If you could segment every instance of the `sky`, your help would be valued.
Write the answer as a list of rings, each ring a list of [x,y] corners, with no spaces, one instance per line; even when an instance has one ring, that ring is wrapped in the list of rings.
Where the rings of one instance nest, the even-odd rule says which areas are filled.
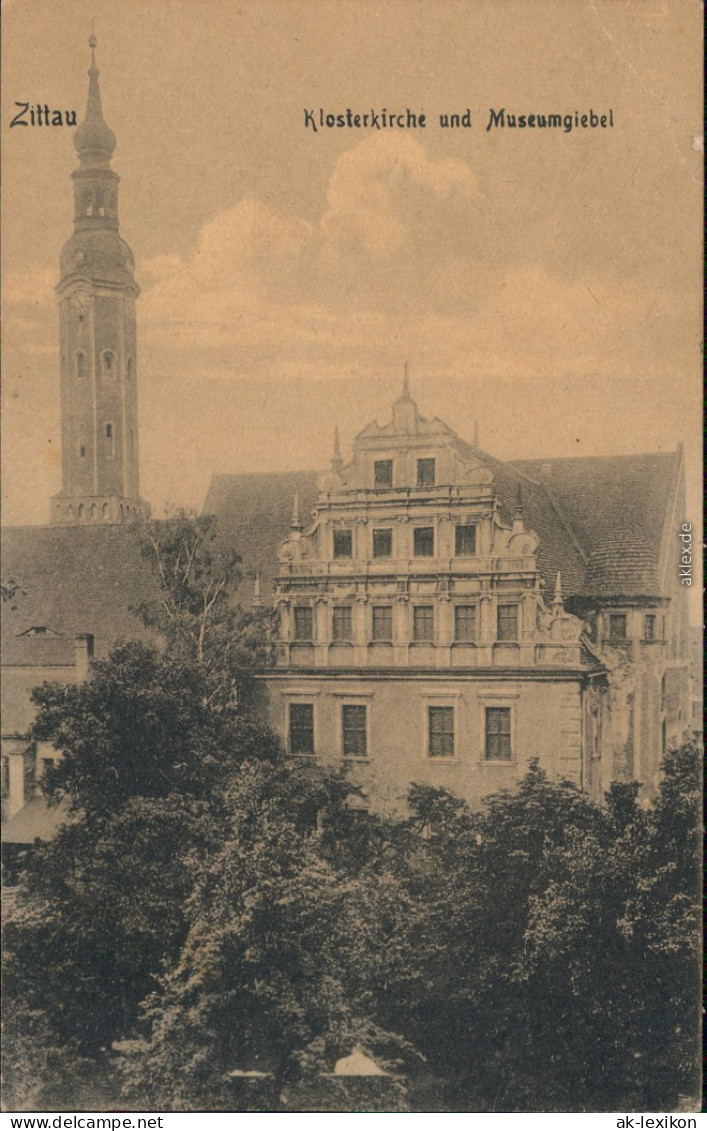
[[[69,128],[9,128],[17,101],[85,112],[91,24],[96,33],[104,116],[119,139],[112,166],[120,174],[121,233],[135,253],[138,302],[141,488],[158,514],[167,503],[199,507],[213,473],[327,467],[337,424],[345,457],[355,435],[372,419],[385,420],[408,362],[412,391],[424,415],[437,415],[469,439],[478,420],[482,447],[501,459],[661,451],[685,444],[688,479],[687,519],[697,524],[701,485],[701,5],[694,0],[275,0],[92,0],[11,0],[3,10],[3,522],[45,523],[49,498],[60,486],[57,296],[59,250],[72,231],[73,131]],[[392,110],[426,114],[425,129],[319,129],[305,125],[305,110],[326,112]],[[517,114],[613,112],[613,129],[486,129],[490,108]],[[440,115],[470,110],[472,128],[441,128]]]

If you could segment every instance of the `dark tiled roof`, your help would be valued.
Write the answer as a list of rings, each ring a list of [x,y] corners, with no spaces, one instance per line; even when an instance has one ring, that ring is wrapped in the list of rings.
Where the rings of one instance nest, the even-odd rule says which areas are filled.
[[[587,569],[584,591],[586,595],[619,598],[640,595],[655,596],[661,594],[655,557],[645,542],[634,538],[626,538],[602,543],[591,554]]]
[[[659,557],[667,509],[676,491],[681,464],[681,452],[677,451],[636,455],[574,458],[554,460],[513,461],[509,466],[544,485],[550,497],[554,499],[568,516],[587,557],[602,544],[637,539],[646,546],[656,561]]]
[[[73,637],[49,631],[45,633],[20,633],[11,643],[7,641],[9,651],[12,655],[14,665],[25,667],[48,667],[57,668],[73,667],[75,662],[75,642]]]
[[[129,609],[158,590],[149,566],[141,557],[137,540],[129,527],[87,527],[39,526],[2,528],[2,575],[4,580],[12,579],[22,587],[13,600],[5,604],[2,611],[2,665],[25,665],[45,647],[73,663],[73,642],[76,635],[90,633],[94,636],[96,657],[105,656],[118,638],[149,639],[151,635]],[[52,631],[44,637],[20,635],[33,626],[42,626]],[[48,655],[39,664],[52,663]]]
[[[204,514],[215,514],[218,518],[220,531],[242,558],[244,569],[260,573],[262,598],[268,603],[278,566],[277,550],[290,528],[295,493],[299,495],[301,520],[306,527],[309,523],[311,512],[317,500],[317,482],[320,472],[306,471],[260,474],[215,475],[212,479],[202,508]],[[253,586],[252,579],[245,578],[240,593],[243,603],[249,602]]]

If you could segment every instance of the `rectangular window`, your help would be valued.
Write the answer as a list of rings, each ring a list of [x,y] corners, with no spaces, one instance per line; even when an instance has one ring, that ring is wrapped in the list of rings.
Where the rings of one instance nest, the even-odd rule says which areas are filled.
[[[388,642],[392,641],[392,606],[374,606],[372,611],[373,619],[372,627],[373,629],[372,635],[374,641],[381,641]]]
[[[392,487],[393,481],[393,460],[380,460],[374,462],[374,487],[381,488]]]
[[[312,641],[314,636],[313,609],[311,606],[296,606],[294,610],[294,638],[298,641]]]
[[[611,614],[609,617],[609,636],[611,640],[625,640],[627,629],[627,618],[625,614]]]
[[[289,748],[291,754],[314,754],[314,709],[313,704],[299,704],[291,703],[289,709]]]
[[[495,761],[510,761],[512,756],[511,747],[511,709],[507,707],[486,707],[485,712],[485,759]]]
[[[653,614],[648,614],[645,616],[644,627],[644,636],[645,640],[653,641],[655,637],[656,616]]]
[[[452,758],[454,754],[454,708],[447,706],[432,706],[428,708],[428,732],[429,737],[428,748],[429,758]]]
[[[414,556],[434,556],[434,527],[420,527],[414,529]]]
[[[434,638],[434,606],[419,606],[414,608],[413,613],[413,637],[415,641],[432,641]]]
[[[455,528],[455,552],[456,556],[472,556],[476,554],[476,525],[457,525]]]
[[[334,641],[350,641],[352,638],[352,606],[335,606],[333,610],[332,625],[332,637]]]
[[[435,484],[435,458],[424,458],[417,460],[417,486],[430,486]]]
[[[476,639],[476,606],[456,606],[455,611],[455,641],[460,642],[474,642]]]
[[[518,606],[514,604],[500,604],[497,610],[497,639],[500,641],[516,641],[518,637]]]
[[[373,554],[374,558],[389,557],[392,555],[392,529],[374,529],[373,534]]]
[[[352,530],[334,530],[333,535],[333,555],[335,559],[348,558],[352,557]]]
[[[362,705],[343,705],[342,710],[342,749],[344,757],[367,757],[367,746],[366,707]]]

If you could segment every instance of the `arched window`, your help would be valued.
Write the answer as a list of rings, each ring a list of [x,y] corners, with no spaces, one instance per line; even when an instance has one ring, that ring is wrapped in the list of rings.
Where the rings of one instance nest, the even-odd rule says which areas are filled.
[[[78,508],[78,518],[79,522],[85,521],[85,508],[84,504],[80,504]]]
[[[116,364],[115,354],[111,351],[108,350],[103,352],[102,357],[102,369],[105,377],[110,377],[115,374]]]
[[[95,503],[91,505],[90,512],[90,518],[92,522],[97,520],[98,516],[98,508]]]
[[[127,376],[128,380],[133,380],[135,373],[135,366],[134,361],[132,357],[129,357],[127,363]]]
[[[114,456],[115,448],[115,441],[113,424],[109,421],[105,426],[106,454],[110,459]]]
[[[109,505],[106,501],[102,506],[102,515],[103,521],[108,521],[110,516],[110,510]]]
[[[76,355],[76,377],[82,379],[86,377],[87,370],[86,367],[86,355],[80,350]]]

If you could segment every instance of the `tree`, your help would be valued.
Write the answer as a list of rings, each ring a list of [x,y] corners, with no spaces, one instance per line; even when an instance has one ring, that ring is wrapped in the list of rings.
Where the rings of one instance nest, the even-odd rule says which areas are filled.
[[[39,711],[32,728],[32,739],[49,742],[63,755],[46,779],[50,796],[69,795],[74,808],[91,817],[119,811],[124,802],[135,797],[155,799],[175,795],[196,800],[216,800],[223,785],[244,758],[258,755],[272,759],[279,756],[279,747],[271,731],[254,716],[234,708],[229,711],[218,710],[210,693],[211,677],[204,665],[140,643],[119,644],[106,660],[94,663],[91,678],[83,684],[66,686],[44,685],[32,694]]]
[[[426,1057],[431,1079],[411,1093],[417,1109],[470,1111],[601,1110],[663,1106],[673,1110],[679,1094],[695,1094],[697,998],[696,750],[686,748],[667,757],[660,794],[653,808],[639,805],[637,783],[613,786],[603,807],[594,805],[573,783],[552,781],[534,765],[516,789],[491,796],[477,813],[447,792],[416,786],[411,793],[412,816],[397,837],[396,870],[404,896],[405,913],[396,920],[375,991],[378,1023],[403,1033]]]
[[[354,964],[364,976],[372,955],[368,934],[375,920],[377,879],[371,867],[379,837],[357,837],[358,859],[344,859],[338,851],[351,833],[351,812],[347,803],[352,789],[338,776],[314,765],[243,764],[228,790],[228,821],[221,850],[205,862],[189,904],[190,925],[184,948],[144,1007],[145,1037],[122,1045],[125,1101],[147,1100],[154,1108],[173,1110],[235,1110],[233,1072],[262,1072],[269,1081],[267,1110],[286,1109],[285,1093],[309,1079],[321,1094],[320,1074],[331,1071],[334,1061],[358,1044],[390,1066],[407,1047],[403,1039],[381,1028],[361,997],[351,992],[350,968]],[[356,820],[377,825],[376,819],[362,814]]]
[[[220,538],[216,516],[199,516],[180,510],[165,519],[139,524],[136,529],[143,557],[148,561],[159,584],[160,596],[137,605],[137,611],[147,625],[162,634],[171,655],[203,665],[208,674],[208,701],[221,708],[230,706],[253,690],[253,670],[269,661],[268,634],[270,614],[262,611],[245,612],[237,601],[237,589],[243,577],[240,556]]]
[[[135,1024],[139,1001],[154,988],[164,965],[177,958],[187,932],[186,903],[194,881],[196,862],[218,847],[226,784],[244,761],[277,761],[280,744],[251,708],[242,688],[250,686],[252,665],[266,637],[254,619],[243,615],[233,599],[240,575],[230,554],[217,545],[214,522],[179,515],[166,524],[152,524],[138,535],[150,546],[161,581],[161,600],[143,610],[146,623],[162,631],[163,650],[135,643],[117,645],[107,660],[94,663],[89,681],[73,687],[42,686],[33,693],[38,710],[31,738],[52,743],[63,756],[43,783],[51,802],[68,797],[72,816],[52,842],[36,849],[26,871],[6,933],[6,1054],[14,1064],[15,1094],[30,1094],[32,1067],[23,1053],[32,1033],[36,1055],[58,1067],[46,1073],[45,1104],[80,1083],[81,1073],[104,1062],[112,1041],[127,1034]]]

